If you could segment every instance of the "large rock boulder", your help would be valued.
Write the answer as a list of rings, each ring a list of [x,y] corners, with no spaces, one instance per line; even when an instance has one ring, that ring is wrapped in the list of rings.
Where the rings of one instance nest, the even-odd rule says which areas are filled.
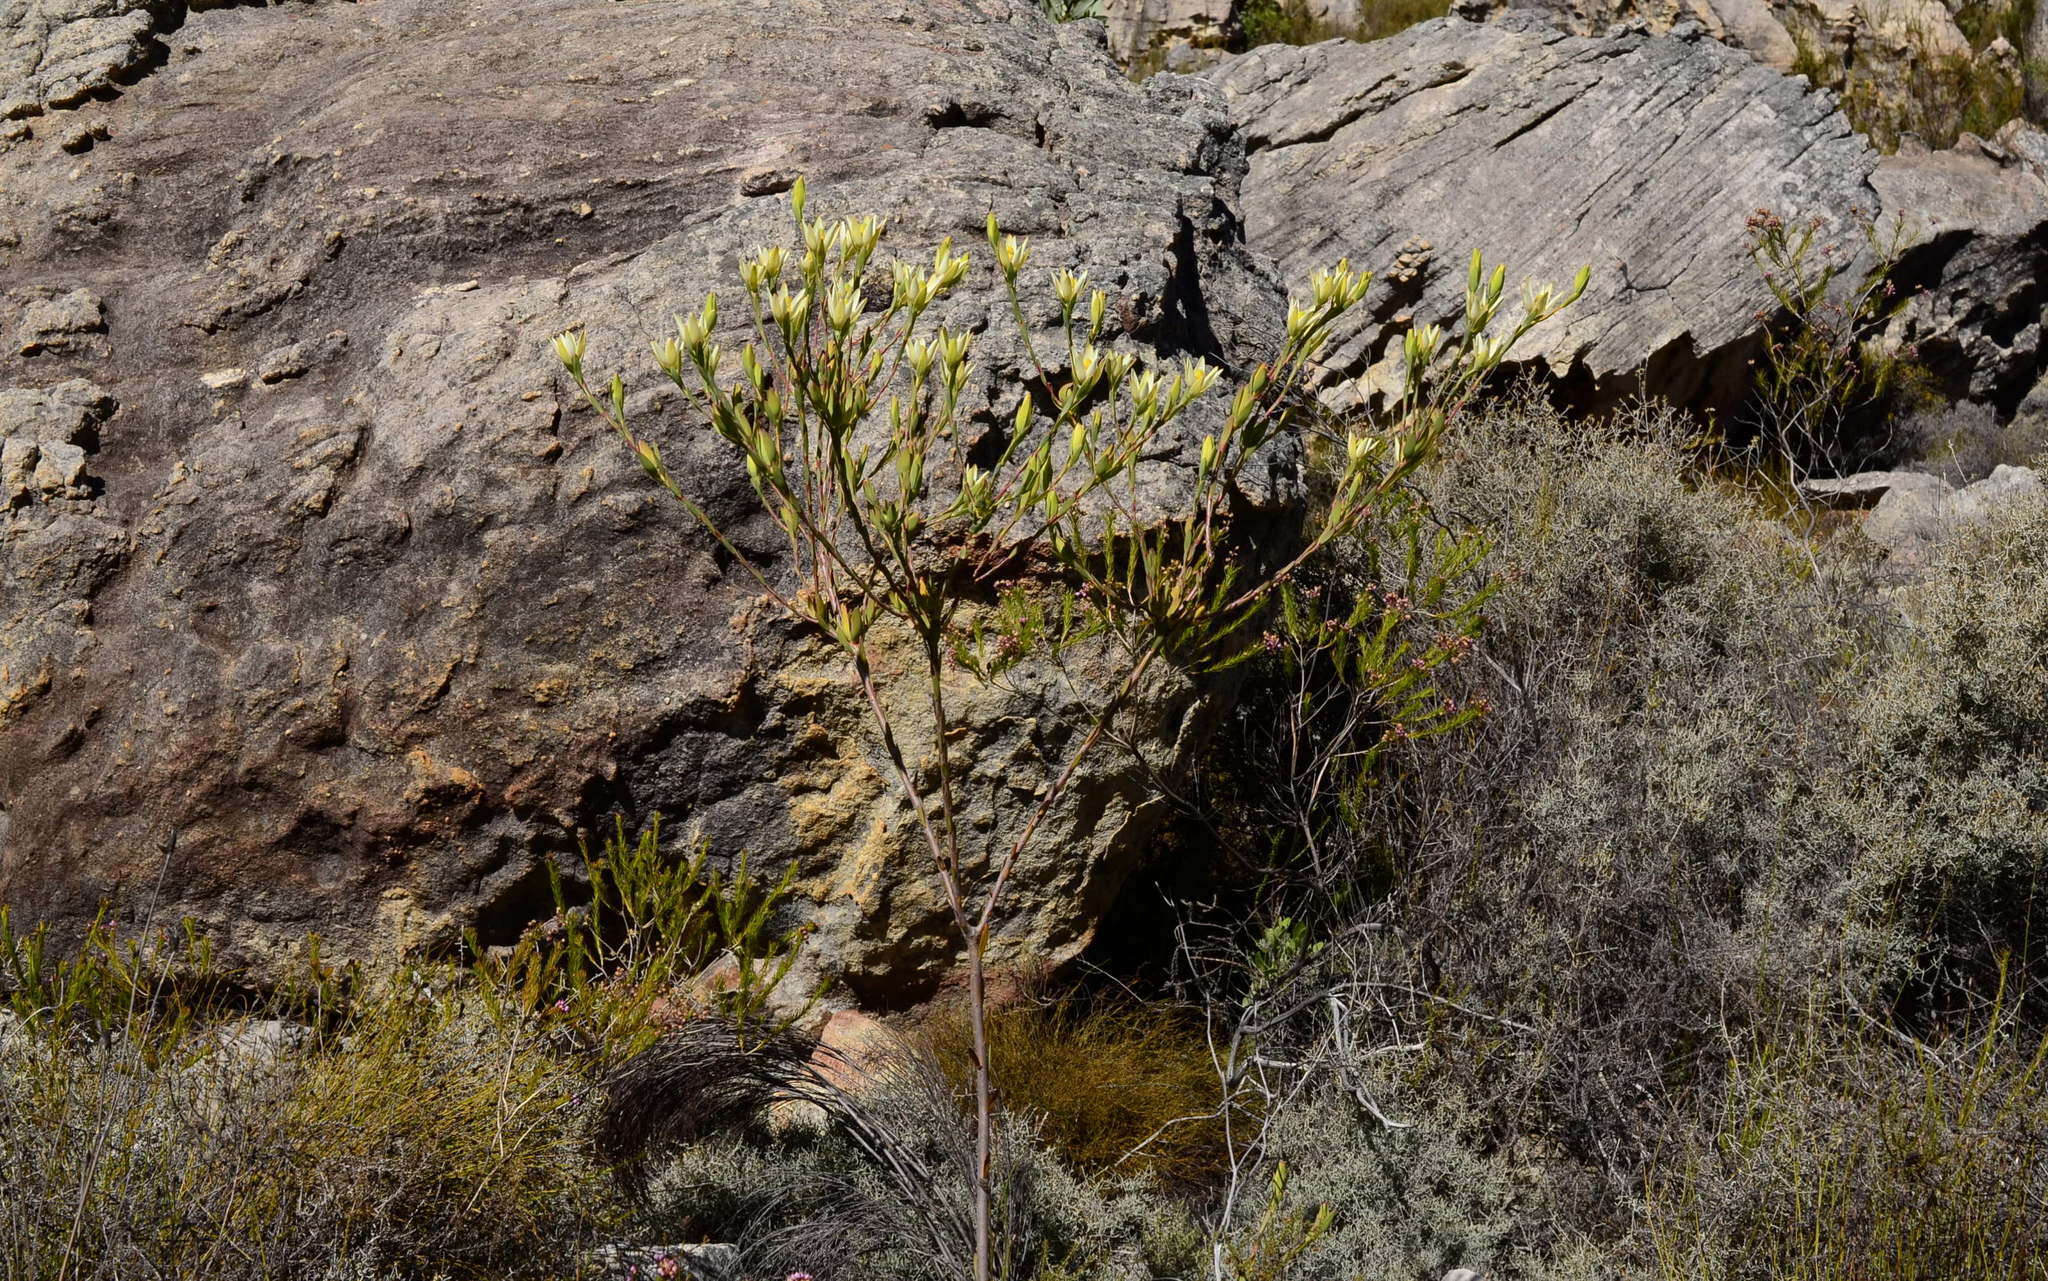
[[[2048,137],[2016,122],[1990,141],[1967,138],[1954,149],[1886,156],[1870,176],[1881,226],[1898,225],[1911,247],[1900,261],[1896,278],[1911,298],[1896,327],[1949,395],[1993,406],[2008,418],[2043,374],[2042,317],[2048,296]]]
[[[135,85],[77,108],[30,118],[0,163],[0,335],[27,336],[0,349],[0,576],[0,901],[75,924],[104,896],[209,923],[256,961],[316,928],[345,950],[509,937],[545,904],[542,862],[619,809],[700,829],[721,854],[799,860],[821,954],[867,997],[915,996],[949,964],[954,946],[871,731],[837,658],[787,624],[571,396],[546,344],[564,326],[588,324],[594,367],[629,369],[648,388],[645,339],[731,274],[743,249],[791,237],[785,189],[807,173],[815,209],[890,217],[890,245],[915,254],[947,234],[972,242],[989,210],[1037,244],[1034,291],[1057,266],[1085,267],[1113,296],[1117,341],[1236,363],[1275,344],[1283,294],[1244,249],[1231,205],[1243,161],[1180,87],[1133,88],[1106,56],[1093,23],[1060,29],[1012,0],[514,0],[486,11],[452,0],[383,0],[193,14]],[[1084,945],[1153,819],[1139,768],[1107,753],[1059,809],[1020,877],[1000,956],[1054,962]],[[1013,693],[961,690],[973,839],[1012,832],[1079,715],[1072,688],[1049,671],[1024,671]],[[780,572],[736,460],[650,389],[633,406],[740,544]],[[977,411],[997,419],[1018,394],[1003,305],[984,268],[951,304],[950,322],[985,330]],[[1197,732],[1190,689],[1162,678],[1136,727],[1152,768],[1171,768]]]
[[[1847,477],[1804,482],[1800,488],[1808,499],[1821,506],[1850,511],[1868,509],[1859,526],[1865,536],[1887,553],[1887,567],[1895,577],[1909,578],[1925,567],[1935,546],[1958,531],[1980,524],[2021,505],[2040,502],[2048,491],[2034,468],[2001,464],[1984,477],[1959,486],[1942,477],[1921,472],[1892,471],[1859,473]]]
[[[1716,42],[1639,36],[1571,37],[1528,15],[1510,14],[1484,25],[1448,17],[1379,42],[1258,49],[1210,73],[1224,90],[1252,158],[1244,205],[1251,236],[1290,272],[1342,255],[1384,271],[1376,302],[1333,346],[1332,368],[1344,374],[1396,375],[1401,320],[1449,322],[1461,312],[1467,254],[1476,247],[1519,278],[1566,283],[1583,265],[1593,267],[1592,285],[1577,307],[1531,336],[1519,354],[1580,385],[1583,398],[1604,403],[1641,389],[1693,403],[1743,384],[1765,286],[1748,255],[1744,217],[1764,204],[1790,215],[1876,204],[1865,180],[1877,158],[1824,98]]]
[[[1761,206],[1789,219],[1820,218],[1845,247],[1862,245],[1859,220],[1904,227],[1900,285],[1922,291],[1898,326],[1902,343],[1921,343],[1948,390],[2011,408],[2036,382],[2048,190],[2020,154],[2033,133],[2007,146],[1882,159],[1841,115],[1833,98],[1710,39],[1693,23],[1666,37],[1625,30],[1597,37],[1569,36],[1535,15],[1510,12],[1484,24],[1443,18],[1375,43],[1260,48],[1204,74],[1223,94],[1251,156],[1244,208],[1253,244],[1271,253],[1290,277],[1342,254],[1383,272],[1375,303],[1332,346],[1332,379],[1366,376],[1368,393],[1398,376],[1398,332],[1406,322],[1458,323],[1469,250],[1508,264],[1513,277],[1561,283],[1590,265],[1593,284],[1572,311],[1527,338],[1518,358],[1545,371],[1582,406],[1599,408],[1640,391],[1723,412],[1742,404],[1770,296],[1750,252],[1746,218]]]

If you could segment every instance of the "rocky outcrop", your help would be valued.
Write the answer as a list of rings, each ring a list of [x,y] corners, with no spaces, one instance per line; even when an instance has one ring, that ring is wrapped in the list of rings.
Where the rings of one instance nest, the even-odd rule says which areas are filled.
[[[1102,9],[1112,51],[1123,64],[1178,71],[1194,70],[1215,60],[1238,31],[1238,0],[1108,0]]]
[[[1011,0],[647,0],[515,0],[486,14],[454,0],[211,10],[188,18],[159,66],[112,98],[34,118],[0,160],[0,332],[0,418],[8,467],[0,539],[0,900],[60,922],[85,920],[103,894],[201,918],[250,960],[318,929],[341,951],[452,941],[465,925],[502,942],[544,903],[542,863],[616,808],[702,830],[720,854],[798,859],[821,953],[869,998],[916,995],[948,964],[953,946],[871,733],[838,661],[773,611],[569,394],[546,340],[573,322],[589,325],[592,365],[646,375],[645,338],[731,275],[739,251],[790,236],[785,189],[806,173],[815,208],[891,218],[890,246],[918,253],[946,234],[971,242],[989,209],[1036,244],[1035,291],[1056,267],[1084,267],[1111,293],[1117,342],[1238,363],[1277,341],[1282,291],[1245,251],[1230,205],[1243,161],[1182,84],[1135,89],[1106,57],[1093,23],[1058,28]],[[1055,962],[1083,946],[1153,821],[1135,765],[1103,755],[1023,867],[1000,956]],[[1079,710],[1055,672],[1023,671],[1013,692],[962,690],[974,839],[1010,832]],[[633,406],[740,544],[775,568],[773,530],[750,520],[751,494],[736,460],[650,389]],[[947,321],[982,331],[975,412],[1000,417],[1020,358],[998,292],[982,274],[951,303]],[[1191,690],[1163,679],[1146,700],[1143,750],[1168,769],[1197,733]],[[80,155],[63,144],[86,121],[96,142]]]
[[[1405,321],[1448,323],[1461,312],[1467,254],[1476,247],[1519,279],[1564,282],[1590,264],[1593,284],[1576,307],[1529,337],[1518,355],[1577,387],[1582,400],[1605,403],[1639,390],[1700,404],[1745,385],[1759,308],[1768,297],[1748,253],[1744,217],[1762,204],[1792,215],[1876,204],[1865,180],[1877,158],[1823,97],[1705,38],[1570,37],[1534,17],[1512,14],[1482,26],[1450,17],[1375,43],[1260,48],[1213,72],[1252,156],[1244,206],[1253,243],[1273,253],[1289,276],[1343,256],[1384,271],[1369,313],[1335,340],[1330,364],[1338,374],[1393,378],[1400,355],[1390,344]]]
[[[1988,142],[1968,139],[1952,150],[1886,156],[1873,170],[1869,182],[1877,196],[1877,222],[1881,227],[1898,226],[1913,247],[1901,259],[1897,278],[1912,297],[1896,328],[1900,339],[1912,343],[1947,395],[1992,406],[2008,418],[2043,375],[2043,309],[2048,306],[2048,136],[2016,123]]]
[[[149,64],[157,48],[155,37],[166,25],[171,5],[147,0],[0,0],[0,111],[0,121],[31,117],[48,109],[73,107],[139,73]]]
[[[1597,35],[1616,25],[1636,25],[1653,32],[1668,32],[1682,22],[1696,22],[1712,36],[1781,71],[1794,71],[1800,64],[1815,65],[1904,68],[1934,58],[1974,59],[1978,56],[1955,19],[1963,5],[1934,0],[1466,0],[1488,11],[1513,10],[1543,13],[1574,34]]]
[[[1948,391],[2011,408],[2037,381],[2048,189],[2025,156],[2048,140],[2023,130],[1974,150],[1882,158],[1845,121],[1832,98],[1684,27],[1673,35],[1568,36],[1535,16],[1510,13],[1484,25],[1445,18],[1375,43],[1261,48],[1208,72],[1251,153],[1244,206],[1253,244],[1272,253],[1290,279],[1342,256],[1383,271],[1374,304],[1332,346],[1332,377],[1384,388],[1399,372],[1394,338],[1406,323],[1457,323],[1468,253],[1476,247],[1523,280],[1562,282],[1589,265],[1593,281],[1583,300],[1516,350],[1583,406],[1598,408],[1640,391],[1701,408],[1731,410],[1746,396],[1763,310],[1773,304],[1749,251],[1746,216],[1764,206],[1789,219],[1819,217],[1847,247],[1860,245],[1859,221],[1900,226],[1908,250],[1898,282],[1917,293],[1895,336],[1920,348]],[[1354,396],[1340,380],[1332,398]]]
[[[1958,531],[1983,523],[2000,513],[2048,497],[2048,487],[2034,468],[1999,464],[1988,476],[1959,487],[1938,476],[1910,471],[1865,472],[1838,479],[1807,481],[1799,488],[1815,503],[1841,510],[1869,509],[1859,525],[1864,535],[1887,553],[1887,566],[1896,574],[1910,574],[1925,564],[1933,547]]]
[[[1789,73],[1797,60],[1798,49],[1772,0],[1498,0],[1467,0],[1460,13],[1476,19],[1497,11],[1524,11],[1542,14],[1571,34],[1600,36],[1616,25],[1638,24],[1650,31],[1664,33],[1686,21],[1699,25],[1710,37],[1744,51],[1771,68]]]
[[[2010,112],[2019,106],[2044,51],[2036,32],[2017,32],[2022,48],[1985,28],[1999,17],[1995,5],[1976,6],[1964,0],[1462,0],[1459,11],[1472,18],[1503,10],[1540,12],[1574,35],[1600,35],[1619,25],[1660,33],[1689,22],[1779,71],[1809,75],[1819,84],[1855,99],[1857,119],[1887,148],[1911,144],[1915,132],[1938,131],[1942,136],[1918,141],[1944,147],[1967,122],[1965,106],[1974,95],[1981,109]],[[1977,8],[1976,46],[1958,21],[1969,8]],[[2036,92],[2031,118],[2043,119]]]

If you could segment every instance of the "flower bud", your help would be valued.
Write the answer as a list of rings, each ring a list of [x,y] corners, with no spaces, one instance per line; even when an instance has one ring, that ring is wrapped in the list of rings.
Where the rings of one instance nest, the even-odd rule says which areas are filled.
[[[711,332],[700,316],[687,319],[678,316],[675,321],[677,334],[683,349],[695,358],[705,345]]]
[[[680,345],[674,338],[654,342],[650,344],[655,361],[662,372],[673,380],[680,378],[683,359],[683,353]]]
[[[1087,272],[1076,273],[1062,268],[1054,277],[1054,292],[1063,309],[1069,312],[1076,306],[1087,279]]]
[[[1080,394],[1085,395],[1092,390],[1102,374],[1102,360],[1100,351],[1092,344],[1083,344],[1075,355],[1073,368],[1074,382]]]
[[[1157,408],[1159,381],[1159,375],[1155,370],[1145,369],[1135,375],[1130,386],[1134,415],[1141,419],[1149,417]]]
[[[1233,429],[1241,427],[1249,421],[1257,406],[1257,393],[1252,385],[1248,384],[1239,388],[1233,400],[1228,420]]]
[[[574,375],[579,375],[587,347],[587,336],[584,331],[577,329],[562,332],[553,339],[553,349],[558,359]]]
[[[863,261],[871,256],[885,230],[886,224],[872,214],[846,221],[845,240],[850,254]]]
[[[1013,235],[1005,235],[996,249],[996,257],[998,268],[1008,280],[1013,281],[1029,261],[1029,238],[1019,238]]]
[[[940,357],[950,376],[956,375],[964,368],[971,342],[971,335],[965,331],[951,332],[941,330],[937,338],[937,345]]]
[[[661,459],[656,448],[651,442],[637,437],[633,442],[633,449],[644,470],[652,477],[659,481],[662,469]]]
[[[826,319],[831,328],[842,335],[849,331],[863,310],[864,301],[854,280],[844,278],[834,283],[828,292],[826,302]]]

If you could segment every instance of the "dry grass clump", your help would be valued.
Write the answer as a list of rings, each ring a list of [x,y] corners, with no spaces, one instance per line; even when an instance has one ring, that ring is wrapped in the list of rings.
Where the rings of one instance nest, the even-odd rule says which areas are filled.
[[[1265,852],[1247,920],[1205,956],[1238,956],[1239,988],[1212,981],[1210,999],[1302,1011],[1256,1026],[1265,1059],[1326,1065],[1322,1088],[1279,1093],[1265,1159],[1287,1159],[1300,1192],[1334,1207],[1317,1262],[1413,1274],[1458,1264],[1526,1279],[1605,1257],[1589,1274],[1684,1278],[2038,1277],[2048,1155],[2037,1054],[2048,1026],[2038,927],[2048,851],[2048,603],[2048,510],[2020,510],[1954,540],[1913,587],[1880,593],[1869,550],[1853,535],[1813,539],[1702,475],[1688,422],[1649,410],[1600,426],[1570,423],[1535,398],[1514,396],[1466,420],[1424,485],[1432,511],[1487,545],[1473,572],[1495,584],[1476,658],[1439,674],[1449,697],[1493,709],[1466,732],[1378,745],[1375,769]],[[1255,684],[1226,743],[1230,760],[1279,761],[1306,721],[1287,710],[1296,683]],[[1290,988],[1275,995],[1261,954],[1285,925]],[[1660,1197],[1654,1235],[1627,1209],[1648,1187]]]
[[[1477,660],[1449,673],[1457,699],[1493,708],[1471,733],[1406,743],[1390,757],[1390,776],[1363,793],[1345,847],[1368,875],[1398,874],[1371,914],[1412,944],[1376,954],[1388,980],[1537,1028],[1511,1037],[1484,1070],[1514,1064],[1510,1097],[1535,1109],[1519,1119],[1626,1184],[1658,1142],[1643,1105],[1713,1071],[1708,1036],[1772,967],[1818,964],[1805,923],[1821,905],[1792,884],[1812,836],[1797,804],[1806,775],[1838,740],[1840,709],[1813,697],[1817,686],[1871,643],[1861,566],[1847,548],[1811,548],[1733,494],[1694,484],[1689,423],[1650,411],[1603,428],[1571,424],[1537,401],[1520,399],[1474,421],[1429,483],[1435,508],[1480,532],[1491,549],[1480,571],[1498,582]]]
[[[165,1031],[146,1016],[86,1041],[33,1022],[16,1022],[0,1047],[0,1274],[10,1278],[135,1276],[258,1278],[333,1275],[551,1275],[573,1268],[577,1252],[617,1208],[581,1139],[578,1097],[586,1087],[574,1064],[548,1052],[523,1029],[496,1023],[423,972],[353,1012],[330,1033],[272,1020]]]
[[[733,956],[739,981],[702,1005],[763,1030],[791,1017],[769,1011],[771,989],[788,973],[803,931],[777,932],[772,923],[788,885],[711,869],[701,846],[677,859],[652,832],[630,839],[622,826],[601,855],[584,859],[580,900],[556,877],[557,913],[507,951],[461,963],[407,964],[376,982],[324,964],[312,942],[301,972],[263,994],[213,964],[212,950],[194,932],[126,938],[105,921],[75,954],[58,955],[42,931],[18,934],[0,908],[0,1278],[150,1277],[209,1278],[575,1276],[601,1234],[619,1229],[630,1211],[588,1124],[608,1070],[653,1040],[652,1010],[715,957]]]
[[[1687,1142],[1685,1154],[1652,1180],[1650,1218],[1661,1276],[1672,1281],[1857,1281],[1867,1278],[2040,1281],[2048,1268],[2048,1097],[2041,1089],[2042,1059],[2048,1043],[1996,1010],[1969,1035],[1954,1034],[1933,1045],[1810,1007],[1787,1028],[1763,1036],[1737,1061],[1717,1119]]]
[[[1216,1069],[1199,1024],[1175,1008],[1124,1001],[1092,1003],[1069,999],[1019,1002],[995,1011],[989,1027],[991,1063],[1002,1106],[1034,1127],[1043,1143],[1081,1176],[1142,1177],[1181,1191],[1212,1186],[1224,1164]],[[954,1009],[943,1008],[928,1021],[924,1030],[940,1070],[962,1090],[971,1082],[972,1042],[969,1027]]]
[[[1936,475],[1959,487],[1986,478],[2000,465],[2037,466],[2048,456],[2048,416],[2025,413],[2011,424],[2000,424],[1990,408],[1965,402],[1912,416],[1902,424],[1909,469]]]
[[[1907,624],[1881,659],[1838,686],[1839,697],[1855,700],[1855,737],[1844,764],[1816,787],[1816,816],[1839,834],[1838,852],[1851,854],[1846,903],[1861,951],[1860,976],[1876,997],[1927,1023],[1983,1004],[2011,975],[2013,1005],[2033,1017],[2048,1017],[2041,922],[2048,899],[2048,634],[2048,507],[2035,501],[1958,535],[1937,553],[1926,577],[1903,597]]]

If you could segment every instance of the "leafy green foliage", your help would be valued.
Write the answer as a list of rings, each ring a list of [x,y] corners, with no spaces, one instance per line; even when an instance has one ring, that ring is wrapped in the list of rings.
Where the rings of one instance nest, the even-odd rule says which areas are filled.
[[[547,867],[556,913],[528,929],[507,956],[496,956],[470,942],[478,992],[496,1019],[531,1019],[574,1038],[584,1048],[613,1062],[641,1051],[658,1032],[651,1018],[659,1002],[677,1000],[682,987],[723,955],[732,958],[733,982],[711,998],[718,1013],[744,1027],[770,1033],[785,1029],[806,1012],[822,990],[793,1010],[771,1011],[772,997],[797,960],[808,926],[777,933],[773,924],[796,874],[794,863],[772,884],[757,877],[742,854],[728,877],[710,863],[709,843],[697,841],[688,856],[677,860],[661,848],[659,816],[630,840],[621,817],[598,858],[585,857],[589,900],[573,903],[552,860]]]
[[[976,1093],[975,1278],[989,1281],[997,1248],[991,1239],[995,1125],[983,963],[1011,874],[1087,756],[1119,730],[1153,668],[1219,669],[1249,653],[1246,634],[1290,574],[1396,501],[1455,411],[1527,331],[1578,299],[1589,277],[1583,270],[1569,293],[1532,288],[1511,328],[1498,333],[1507,273],[1472,256],[1462,334],[1427,326],[1405,334],[1406,380],[1388,422],[1353,424],[1300,544],[1262,557],[1232,537],[1241,475],[1262,448],[1304,426],[1318,358],[1338,321],[1363,303],[1372,276],[1343,262],[1312,277],[1307,297],[1289,306],[1283,350],[1251,369],[1219,420],[1203,409],[1191,483],[1163,512],[1147,491],[1165,435],[1220,383],[1221,371],[1198,358],[1157,369],[1114,340],[1107,294],[1071,269],[1053,273],[1058,345],[1046,352],[1026,316],[1020,285],[1032,248],[988,215],[988,251],[1028,366],[996,398],[992,458],[970,457],[973,333],[927,320],[972,269],[947,239],[927,259],[891,261],[886,302],[863,288],[885,229],[876,217],[810,218],[802,180],[790,193],[801,252],[768,245],[739,266],[747,299],[734,375],[717,340],[721,306],[714,292],[652,354],[695,415],[741,455],[760,507],[782,531],[797,583],[785,590],[744,555],[628,421],[625,380],[615,373],[600,390],[585,373],[586,335],[574,329],[555,338],[555,352],[576,386],[659,484],[741,564],[789,617],[810,624],[843,652],[874,718],[965,952]],[[981,869],[963,849],[947,665],[989,684],[1029,657],[1051,661],[1085,643],[1117,654],[1106,688],[1076,692],[1093,711],[1085,733],[1046,770],[1035,809]],[[880,624],[903,629],[920,651],[932,763],[908,760],[877,682],[871,635]]]
[[[15,930],[10,909],[0,905],[0,1007],[30,1027],[91,1042],[135,1028],[147,1029],[154,1045],[175,1045],[189,1026],[195,1012],[211,1005],[223,981],[209,942],[187,921],[176,936],[167,935],[151,943],[123,935],[105,910],[93,922],[76,952],[67,954],[53,949],[47,924],[22,934]]]
[[[1295,1264],[1329,1231],[1334,1217],[1327,1203],[1304,1211],[1289,1206],[1287,1196],[1289,1172],[1286,1161],[1275,1163],[1264,1208],[1249,1229],[1224,1241],[1223,1252],[1232,1281],[1278,1281],[1290,1275]]]
[[[1814,466],[1849,471],[1889,443],[1892,425],[1902,410],[1925,400],[1925,377],[1910,350],[1901,350],[1882,335],[1886,325],[1905,304],[1891,278],[1905,244],[1902,222],[1885,232],[1866,219],[1858,223],[1868,265],[1853,279],[1845,278],[1846,257],[1836,243],[1820,241],[1826,224],[1816,217],[1793,227],[1768,209],[1759,209],[1746,220],[1750,247],[1778,309],[1763,331],[1764,348],[1757,375],[1756,419],[1768,464],[1788,467],[1795,479]]]

